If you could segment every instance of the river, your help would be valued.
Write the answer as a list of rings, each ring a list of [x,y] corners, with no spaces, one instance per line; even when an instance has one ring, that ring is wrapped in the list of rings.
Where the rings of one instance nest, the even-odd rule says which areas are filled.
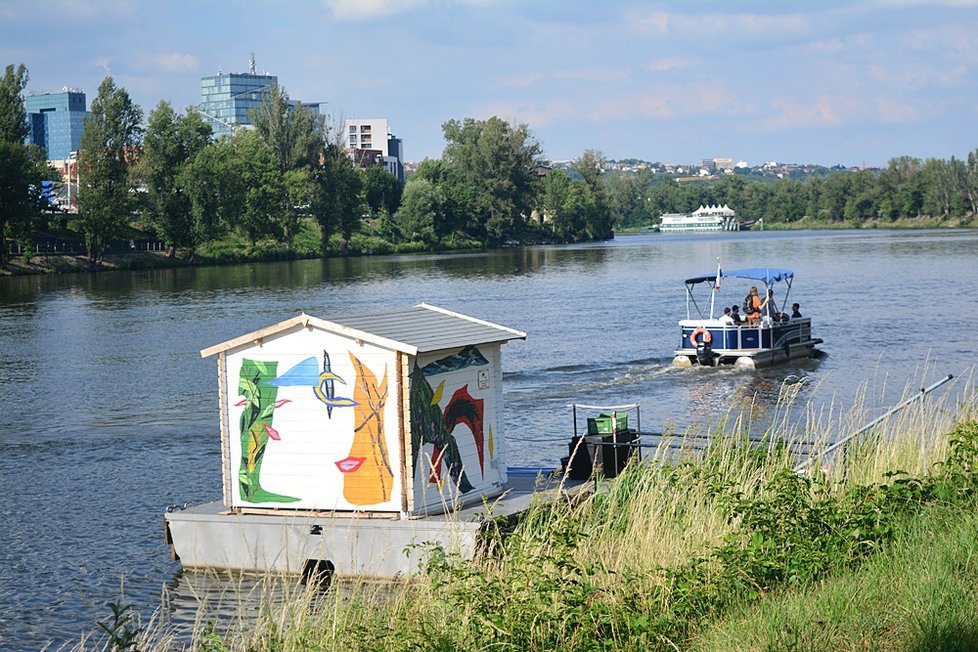
[[[978,230],[763,232],[676,235],[642,234],[599,243],[507,249],[485,253],[281,262],[220,267],[0,278],[0,541],[0,650],[30,650],[77,640],[111,615],[106,603],[124,598],[145,616],[159,606],[161,590],[179,574],[163,541],[162,512],[168,504],[212,500],[221,494],[216,362],[199,356],[201,349],[303,312],[328,318],[426,302],[524,331],[529,337],[503,347],[505,418],[511,458],[519,464],[558,465],[573,427],[569,403],[641,404],[642,430],[679,430],[712,422],[748,402],[771,407],[786,382],[798,390],[798,403],[845,408],[863,391],[877,414],[899,399],[906,386],[949,374],[968,378],[978,354],[970,325],[978,316],[972,288],[978,268]],[[815,335],[824,339],[824,358],[756,372],[671,367],[685,306],[683,278],[714,272],[719,257],[723,267],[781,266],[796,272],[791,297],[813,321]],[[724,283],[719,295],[723,304],[739,303],[744,295]]]

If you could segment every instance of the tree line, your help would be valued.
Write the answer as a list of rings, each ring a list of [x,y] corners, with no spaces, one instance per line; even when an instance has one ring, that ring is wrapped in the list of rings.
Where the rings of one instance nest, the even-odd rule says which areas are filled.
[[[608,163],[598,150],[586,150],[564,170],[548,166],[542,147],[525,124],[511,124],[499,118],[450,120],[441,126],[446,144],[440,159],[425,159],[403,186],[381,166],[358,168],[345,150],[341,130],[318,119],[308,108],[291,102],[285,89],[274,86],[250,116],[253,126],[215,140],[210,125],[192,108],[181,114],[164,100],[146,118],[127,92],[108,76],[100,85],[85,124],[79,151],[78,231],[93,262],[100,262],[113,242],[124,239],[134,221],[191,261],[204,248],[235,241],[254,248],[265,242],[294,253],[298,238],[314,233],[313,255],[345,254],[352,250],[384,252],[496,246],[510,242],[566,242],[611,238],[615,229],[656,224],[663,213],[694,211],[699,205],[728,204],[745,221],[764,220],[766,224],[789,223],[805,218],[825,224],[922,217],[961,218],[978,213],[978,149],[963,160],[894,158],[885,170],[837,171],[821,176],[771,182],[733,174],[716,181],[688,183],[646,170],[635,173],[607,173]],[[40,190],[42,180],[57,178],[40,148],[23,144],[29,132],[22,94],[29,78],[25,66],[8,65],[0,84],[0,233],[28,249],[35,229],[55,219]],[[0,247],[0,265],[7,249]]]
[[[752,222],[763,220],[765,224],[789,224],[803,219],[828,226],[846,223],[859,225],[874,221],[883,226],[898,220],[922,218],[972,220],[978,213],[978,149],[962,160],[952,157],[948,160],[902,156],[890,160],[887,167],[881,170],[838,170],[801,179],[758,180],[739,174],[726,175],[717,181],[683,182],[644,170],[637,173],[607,175],[605,184],[612,201],[617,226],[631,227],[655,224],[663,213],[690,212],[702,205],[725,204],[734,209],[742,220]]]
[[[443,127],[447,144],[442,159],[424,161],[405,188],[381,166],[358,168],[344,150],[341,130],[321,122],[308,108],[291,102],[284,88],[271,86],[260,106],[250,112],[253,129],[240,129],[215,141],[209,124],[193,107],[180,114],[164,100],[147,116],[109,76],[100,85],[85,122],[79,150],[78,217],[74,224],[93,263],[101,262],[112,243],[126,239],[134,222],[167,243],[171,257],[180,252],[191,260],[204,247],[237,239],[253,247],[269,242],[290,252],[301,232],[316,232],[316,254],[347,253],[351,242],[358,239],[358,250],[384,251],[495,246],[515,238],[541,238],[559,231],[561,239],[611,236],[610,205],[598,185],[599,168],[583,170],[589,181],[567,182],[568,189],[581,189],[550,209],[556,215],[575,210],[556,230],[544,227],[536,209],[544,179],[541,147],[525,125],[511,125],[501,119],[449,121]],[[19,205],[3,199],[3,234],[27,245],[31,231],[52,218],[37,190],[42,179],[55,179],[55,171],[27,164],[27,160],[44,163],[43,151],[22,144],[29,130],[21,94],[28,78],[23,65],[5,76],[0,107],[6,125],[5,146],[23,152],[22,160],[5,155],[3,161],[23,172],[10,186],[19,190]]]

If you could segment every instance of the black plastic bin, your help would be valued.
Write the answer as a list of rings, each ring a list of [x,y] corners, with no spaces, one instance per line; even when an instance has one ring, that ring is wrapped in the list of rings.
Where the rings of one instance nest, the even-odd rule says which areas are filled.
[[[571,439],[568,445],[569,453],[569,459],[568,463],[569,473],[569,477],[574,480],[587,480],[592,477],[594,463],[591,458],[588,444],[584,437],[576,436]]]
[[[614,478],[621,473],[636,450],[635,446],[621,445],[635,443],[638,438],[636,431],[632,430],[624,430],[614,434],[602,437],[602,468],[605,478]]]

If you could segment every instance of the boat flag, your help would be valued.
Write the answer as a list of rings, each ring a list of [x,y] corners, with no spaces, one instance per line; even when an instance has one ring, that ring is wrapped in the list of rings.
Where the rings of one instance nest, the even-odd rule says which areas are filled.
[[[720,292],[722,271],[721,272],[720,261],[718,257],[717,261],[718,263],[718,267],[717,274],[715,284],[715,291]]]

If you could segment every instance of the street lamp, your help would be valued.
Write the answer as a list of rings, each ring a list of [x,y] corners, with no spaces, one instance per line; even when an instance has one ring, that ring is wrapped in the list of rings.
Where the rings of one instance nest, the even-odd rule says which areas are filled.
[[[72,205],[71,196],[71,173],[73,164],[77,164],[78,156],[78,151],[70,151],[68,160],[67,169],[67,212],[71,212]],[[79,179],[79,175],[76,173],[76,183]]]

